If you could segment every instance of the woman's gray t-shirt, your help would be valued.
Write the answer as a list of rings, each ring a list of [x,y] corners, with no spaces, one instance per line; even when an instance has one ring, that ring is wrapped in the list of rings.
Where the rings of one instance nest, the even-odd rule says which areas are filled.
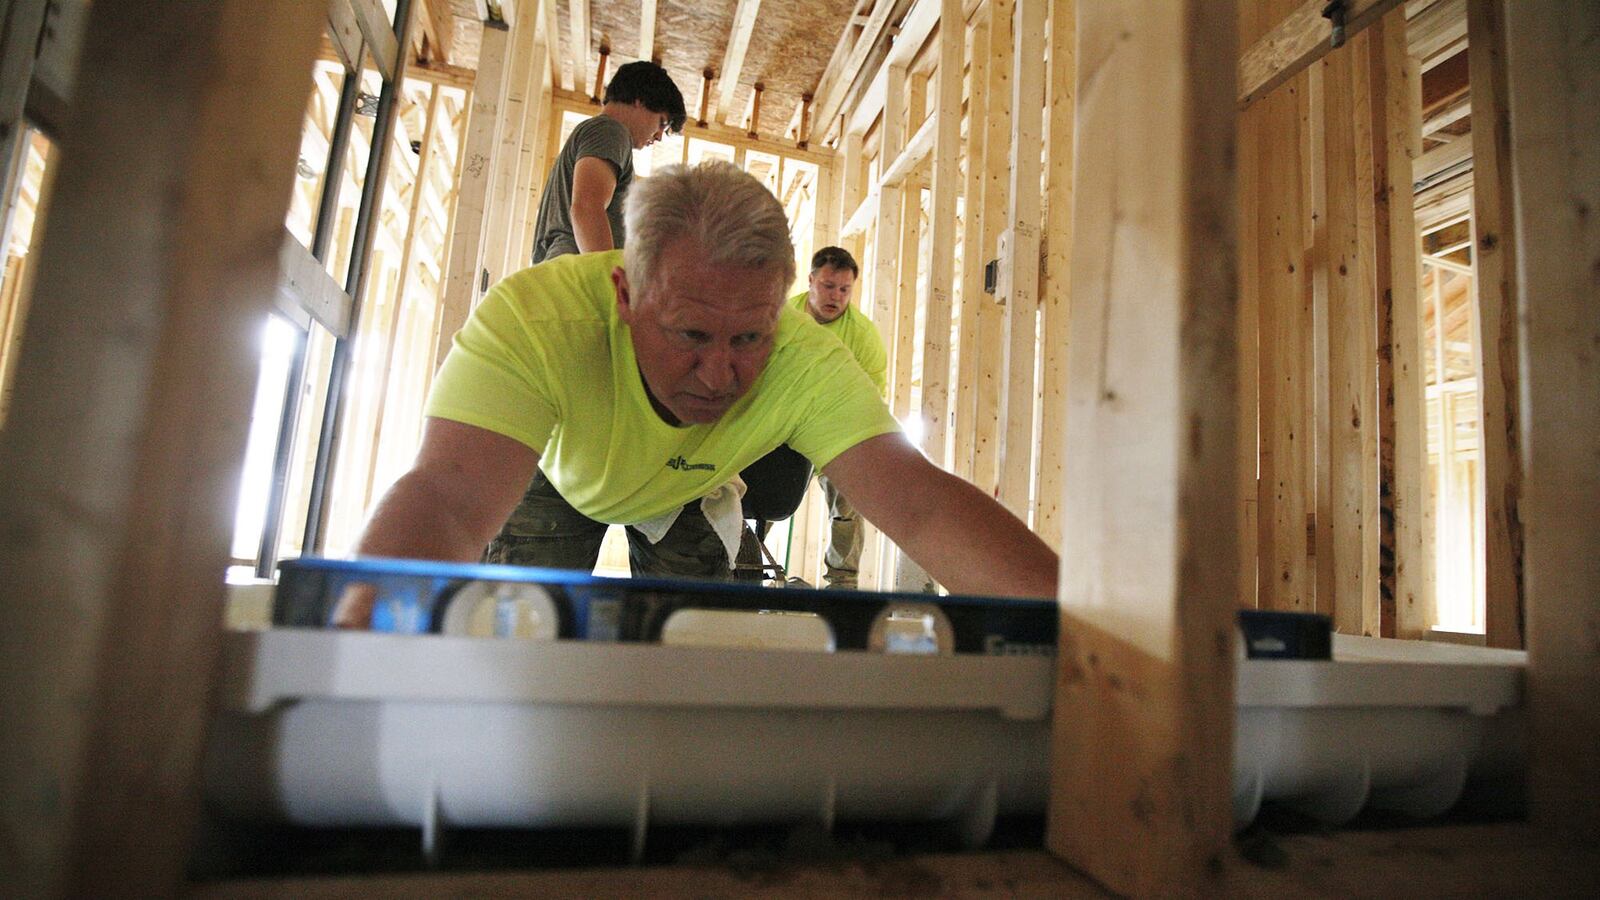
[[[611,163],[617,179],[617,184],[606,210],[615,247],[623,247],[624,237],[623,204],[633,176],[633,149],[631,136],[624,123],[605,115],[596,115],[579,124],[566,141],[547,179],[540,204],[530,262],[537,263],[555,256],[578,253],[570,213],[575,166],[580,158],[594,156]]]

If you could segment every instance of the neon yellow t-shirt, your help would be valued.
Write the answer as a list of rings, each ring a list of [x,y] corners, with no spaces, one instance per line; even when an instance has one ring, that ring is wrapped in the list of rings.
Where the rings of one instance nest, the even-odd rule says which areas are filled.
[[[844,312],[832,321],[821,326],[835,334],[851,352],[877,388],[881,397],[885,394],[887,361],[885,349],[879,331],[873,323],[853,306],[847,306]],[[787,304],[811,318],[806,303],[809,291],[804,291],[790,298]]]
[[[583,514],[601,522],[629,524],[645,521],[707,494],[780,444],[787,444],[821,468],[850,446],[900,428],[866,375],[843,344],[802,313],[786,307],[780,316],[769,361],[748,392],[714,424],[670,426],[652,409],[639,372],[628,326],[619,320],[610,272],[622,263],[622,251],[559,257],[510,276],[493,287],[459,333],[431,389],[425,414],[484,428],[518,441],[541,453],[540,467],[565,500]]]

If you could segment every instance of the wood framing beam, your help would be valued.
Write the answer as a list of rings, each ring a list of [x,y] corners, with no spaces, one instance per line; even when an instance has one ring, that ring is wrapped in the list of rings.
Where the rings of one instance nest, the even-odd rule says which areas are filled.
[[[966,51],[968,57],[966,162],[963,187],[961,304],[955,403],[953,413],[953,435],[952,472],[972,481],[976,431],[980,306],[993,304],[983,289],[985,253],[982,245],[984,208],[983,189],[986,174],[985,149],[990,28],[987,12],[979,12],[967,34]]]
[[[874,185],[845,221],[840,230],[840,239],[864,234],[873,223],[878,211],[879,186]],[[899,187],[897,181],[892,187]],[[859,134],[855,138],[859,141]]]
[[[963,50],[966,28],[960,0],[942,0],[938,8],[940,20],[932,110],[927,121],[934,126],[929,228],[930,243],[921,376],[921,414],[925,435],[922,451],[937,465],[948,469],[951,330],[953,297],[955,293],[956,215],[960,184],[958,166]]]
[[[420,21],[425,25],[425,32],[435,52],[428,55],[429,60],[444,63],[449,63],[454,43],[454,15],[449,0],[422,0],[425,7]]]
[[[641,13],[639,33],[639,47],[638,56],[640,60],[651,61],[655,59],[655,43],[657,10],[658,4],[657,0],[641,0]]]
[[[1314,262],[1325,278],[1326,292],[1318,327],[1326,336],[1326,376],[1319,388],[1323,408],[1319,411],[1319,489],[1317,508],[1317,611],[1333,616],[1338,632],[1378,636],[1379,490],[1377,431],[1377,311],[1372,282],[1372,144],[1369,81],[1366,70],[1369,31],[1355,37],[1347,53],[1331,54],[1316,64],[1323,75],[1321,97],[1312,114],[1323,116],[1320,180],[1325,203],[1319,204],[1325,257]]]
[[[838,71],[837,77],[818,105],[818,121],[826,127],[840,111],[846,95],[860,73],[869,53],[877,43],[897,0],[877,0],[871,15],[858,36],[854,45]]]
[[[1419,60],[1422,71],[1426,71],[1459,51],[1466,43],[1466,0],[1438,0],[1407,22],[1408,48],[1410,55]]]
[[[38,272],[12,405],[0,441],[0,588],[10,620],[0,637],[0,842],[6,847],[0,885],[3,896],[173,896],[181,893],[198,809],[199,766],[219,645],[222,590],[249,408],[258,373],[260,327],[271,309],[283,226],[325,3],[217,0],[199,16],[190,5],[105,1],[91,10],[79,77],[96,89],[80,92],[65,135],[48,219],[36,247]]]
[[[1095,87],[1077,93],[1071,365],[1068,384],[1066,500],[1060,597],[1062,616],[1047,843],[1051,850],[1121,895],[1221,895],[1232,830],[1232,751],[1236,573],[1234,396],[1235,202],[1232,166],[1236,107],[1231,89],[1237,21],[1231,3],[1145,0],[1078,8],[1078,83]],[[1128,116],[1127,110],[1156,110],[1165,114]]]
[[[571,91],[576,87],[570,67],[570,61],[564,59],[560,49],[560,29],[559,14],[555,0],[542,0],[541,5],[545,23],[543,31],[548,48],[547,54],[551,70],[551,80],[553,88]]]
[[[592,39],[589,0],[569,0],[569,53],[573,80],[572,87],[581,90],[589,84],[590,78],[589,56]]]
[[[1274,92],[1240,113],[1240,128],[1246,144],[1245,156],[1254,160],[1258,168],[1248,182],[1257,203],[1243,214],[1255,216],[1253,241],[1242,247],[1241,259],[1251,265],[1240,273],[1257,309],[1257,416],[1259,427],[1257,502],[1259,588],[1257,602],[1265,609],[1315,611],[1315,573],[1308,540],[1308,520],[1316,495],[1312,461],[1313,433],[1315,295],[1309,251],[1315,238],[1312,229],[1315,179],[1310,177],[1312,150],[1318,148],[1311,109],[1313,71],[1295,77],[1295,91]],[[1245,4],[1241,8],[1252,29],[1270,27],[1273,12],[1288,5],[1283,1],[1273,5]]]
[[[1475,242],[1472,255],[1477,302],[1470,306],[1476,348],[1482,470],[1480,483],[1485,510],[1485,627],[1488,646],[1518,648],[1524,647],[1523,528],[1520,506],[1524,487],[1520,449],[1519,385],[1516,364],[1518,299],[1515,275],[1518,250],[1512,218],[1512,191],[1503,5],[1497,0],[1469,0],[1467,7],[1472,115],[1472,152]]]
[[[1407,50],[1404,19],[1393,13],[1373,26],[1368,64],[1372,95],[1374,215],[1374,274],[1378,311],[1378,386],[1380,509],[1379,605],[1382,636],[1421,638],[1434,623],[1433,534],[1427,491],[1427,452],[1417,228],[1409,181],[1412,162],[1419,148],[1417,104],[1420,95],[1417,70]]]
[[[884,87],[887,64],[902,64],[910,71],[917,55],[938,21],[938,0],[918,0],[908,9],[895,31],[892,45],[883,53],[885,65],[878,68],[876,75],[861,88],[846,126],[850,130],[866,131],[882,110],[884,102]],[[925,74],[918,65],[918,73]]]
[[[829,164],[839,156],[836,152],[825,147],[799,148],[789,143],[762,137],[753,138],[743,129],[717,123],[709,123],[703,128],[691,119],[685,124],[682,134],[687,137],[725,144],[740,150],[751,150],[820,165]],[[586,95],[565,91],[554,91],[552,99],[553,107],[558,110],[571,110],[593,116],[595,108]]]
[[[1518,333],[1521,456],[1526,480],[1525,583],[1527,602],[1530,816],[1535,825],[1593,844],[1600,813],[1591,799],[1600,795],[1600,766],[1595,766],[1594,749],[1600,742],[1600,656],[1594,649],[1600,628],[1600,465],[1600,319],[1596,315],[1596,276],[1600,269],[1600,58],[1592,46],[1600,28],[1600,6],[1579,0],[1544,2],[1507,4],[1503,9],[1507,78],[1504,104],[1509,111],[1509,162],[1516,263],[1513,276],[1521,326]]]
[[[506,259],[507,274],[517,271],[531,263],[531,251],[537,219],[540,196],[549,167],[544,158],[544,149],[548,143],[548,133],[557,117],[550,104],[551,90],[548,72],[549,46],[542,32],[534,44],[527,101],[524,105],[524,135],[519,151],[517,186],[513,195],[512,228]]]
[[[1241,107],[1249,105],[1323,56],[1331,49],[1332,22],[1322,15],[1328,5],[1326,0],[1306,0],[1240,55],[1238,67],[1238,102]],[[1345,0],[1343,6],[1345,19],[1344,30],[1347,39],[1400,4],[1402,0]]]
[[[1069,305],[1071,268],[1074,122],[1077,0],[1052,0],[1048,33],[1049,47],[1046,148],[1046,181],[1040,277],[1041,330],[1040,441],[1037,471],[1035,529],[1048,544],[1059,550],[1062,510],[1067,360],[1070,335]]]
[[[760,0],[739,0],[734,12],[730,32],[718,76],[719,82],[715,118],[728,125],[746,52],[760,7]],[[751,132],[756,130],[752,122]]]
[[[984,172],[982,196],[982,239],[975,257],[981,267],[997,254],[1000,235],[1005,226],[1008,208],[1013,62],[1013,0],[989,0],[990,20],[987,96],[984,144]],[[978,303],[977,372],[972,482],[992,495],[998,490],[999,478],[1000,409],[1004,360],[1003,309],[989,296]]]
[[[1039,301],[1041,196],[1040,191],[1044,80],[1036,75],[1039,60],[1043,59],[1047,0],[1017,0],[1013,65],[1009,203],[996,296],[1003,305],[1003,381],[1000,400],[999,499],[1025,523],[1031,520],[1031,476],[1033,472],[1036,343]]]
[[[356,21],[366,45],[372,56],[374,65],[384,80],[393,81],[398,75],[400,63],[400,50],[393,23],[379,0],[334,0],[335,3],[348,3],[354,11]]]
[[[889,358],[889,391],[893,412],[904,421],[909,417],[912,387],[919,272],[922,259],[921,246],[924,179],[919,168],[901,183],[901,232],[897,235],[899,262],[893,326],[884,331]],[[927,97],[927,76],[907,71],[905,128],[924,119]]]
[[[934,145],[939,115],[935,111],[927,118],[907,142],[901,151],[883,170],[879,180],[879,185],[895,185],[901,183],[926,160]]]
[[[274,298],[277,311],[304,329],[314,319],[338,338],[348,336],[352,302],[350,297],[328,272],[324,264],[316,260],[294,236],[285,229],[279,249],[279,279]]]
[[[347,72],[358,72],[362,67],[363,36],[354,9],[347,0],[332,0],[327,11],[327,34],[338,59],[343,65]]]
[[[457,181],[457,194],[453,230],[436,346],[435,366],[441,365],[453,339],[484,290],[482,262],[484,247],[487,205],[493,181],[494,152],[498,142],[499,109],[506,86],[508,32],[503,28],[485,27],[481,38],[477,85],[472,94],[465,141],[461,149],[461,173]]]
[[[513,217],[519,212],[518,174],[528,121],[528,104],[539,100],[537,86],[542,83],[542,74],[536,83],[533,68],[537,17],[518,17],[509,34],[503,98],[495,112],[497,137],[492,158],[493,173],[485,212],[486,220],[482,241],[482,266],[491,285],[512,272],[524,267],[531,258],[530,248],[511,247]]]

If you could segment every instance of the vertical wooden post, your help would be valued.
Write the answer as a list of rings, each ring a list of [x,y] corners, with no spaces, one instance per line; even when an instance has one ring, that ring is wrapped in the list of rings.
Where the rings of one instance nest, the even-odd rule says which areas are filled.
[[[900,248],[901,212],[901,187],[897,185],[882,185],[879,191],[874,242],[872,319],[888,342],[892,341],[892,325]],[[905,143],[905,125],[904,120],[906,73],[903,66],[890,65],[887,72],[885,100],[880,130],[879,153],[880,168],[885,166],[899,154]]]
[[[836,164],[840,169],[838,176],[841,186],[841,201],[836,211],[836,221],[833,226],[833,234],[839,234],[848,216],[854,213],[863,200],[865,193],[863,182],[865,168],[862,158],[862,136],[858,133],[847,132],[843,135],[840,155]],[[876,273],[869,273],[863,254],[864,237],[859,234],[844,239],[842,244],[862,266],[861,284],[856,285],[858,298],[866,294],[866,279]]]
[[[1426,435],[1420,304],[1419,251],[1412,186],[1412,162],[1420,152],[1420,89],[1416,66],[1407,52],[1404,12],[1393,11],[1370,27],[1370,77],[1373,97],[1374,273],[1378,328],[1380,527],[1380,623],[1383,636],[1421,638],[1434,621],[1432,537],[1428,521]]]
[[[537,101],[537,92],[530,89],[534,82],[534,42],[537,16],[516,16],[508,38],[508,57],[504,66],[503,99],[495,113],[497,120],[492,166],[493,172],[483,235],[482,268],[487,271],[489,284],[497,282],[511,271],[508,261],[522,258],[523,251],[510,246],[513,215],[517,207],[518,175],[528,122],[527,104]]]
[[[486,222],[486,204],[493,178],[493,166],[506,60],[507,32],[502,28],[484,27],[481,40],[478,71],[471,97],[466,137],[460,152],[463,156],[462,171],[457,183],[456,209],[435,360],[437,365],[442,364],[455,334],[465,322],[482,291],[481,272]],[[559,136],[558,126],[552,130]]]
[[[1084,4],[1078,11],[1078,84],[1095,86],[1077,93],[1072,341],[1068,384],[1066,502],[1073,513],[1063,525],[1062,612],[1048,834],[1049,848],[1118,893],[1142,896],[1221,895],[1230,833],[1236,531],[1219,525],[1233,520],[1235,455],[1234,297],[1236,292],[1233,172],[1235,31],[1233,4],[1133,0],[1114,4]],[[1130,115],[1129,110],[1158,110],[1162,115]]]
[[[929,272],[923,346],[921,412],[926,436],[922,450],[936,465],[947,467],[951,318],[952,299],[955,285],[956,209],[959,189],[957,159],[959,153],[963,39],[966,30],[959,0],[941,0],[938,38],[938,62],[932,114],[937,117],[932,159]]]
[[[1473,162],[1473,218],[1476,237],[1472,254],[1477,303],[1472,305],[1480,352],[1476,354],[1485,524],[1485,634],[1488,646],[1518,648],[1523,646],[1522,526],[1520,504],[1523,487],[1519,442],[1517,371],[1514,366],[1517,329],[1516,243],[1512,239],[1509,122],[1506,100],[1504,13],[1501,0],[1469,0],[1467,7]]]
[[[1047,177],[1043,235],[1044,248],[1040,290],[1041,310],[1042,397],[1037,482],[1036,530],[1051,547],[1060,547],[1064,421],[1069,320],[1070,272],[1072,232],[1072,154],[1074,132],[1076,0],[1053,0],[1050,13],[1049,38]]]
[[[1346,50],[1328,55],[1319,64],[1324,72],[1325,166],[1323,185],[1328,201],[1323,209],[1326,232],[1328,371],[1326,406],[1328,481],[1327,523],[1319,516],[1318,567],[1327,566],[1331,577],[1326,596],[1318,585],[1317,610],[1333,615],[1338,631],[1348,634],[1377,633],[1375,620],[1369,630],[1364,615],[1369,606],[1376,610],[1378,554],[1378,459],[1376,441],[1376,307],[1367,277],[1369,263],[1362,257],[1362,231],[1371,232],[1371,216],[1361,216],[1362,205],[1370,206],[1370,197],[1358,197],[1359,171],[1370,171],[1370,122],[1357,129],[1357,90],[1367,91],[1367,77],[1356,78],[1355,68],[1365,68],[1368,33],[1357,34]]]
[[[879,185],[876,224],[873,238],[872,289],[872,319],[885,341],[890,367],[890,389],[893,389],[894,318],[902,220],[902,185]],[[879,137],[879,170],[888,165],[902,151],[905,141],[905,102],[906,72],[904,67],[890,64],[886,73],[886,90]],[[869,533],[860,568],[879,584],[892,584],[892,577],[885,577],[885,571],[892,572],[893,553],[886,538]]]
[[[1236,458],[1238,547],[1239,607],[1256,608],[1258,575],[1269,578],[1271,573],[1260,571],[1263,560],[1271,559],[1260,552],[1265,526],[1257,522],[1260,512],[1258,474],[1262,461],[1258,419],[1258,393],[1260,389],[1261,353],[1257,340],[1261,317],[1260,308],[1258,236],[1262,198],[1257,187],[1262,175],[1261,148],[1265,138],[1256,120],[1257,112],[1236,117],[1238,208],[1236,222],[1238,237],[1239,294],[1236,321],[1237,339],[1235,347],[1238,377],[1236,416],[1238,453]],[[1261,21],[1265,11],[1259,4],[1244,4],[1238,11],[1242,39],[1250,39],[1266,30]]]
[[[1004,305],[1003,338],[1004,379],[1000,399],[999,499],[1025,522],[1030,520],[1034,409],[1036,400],[1035,373],[1039,295],[1039,250],[1041,151],[1044,87],[1038,68],[1044,49],[1046,0],[1016,0],[1010,156],[1010,200],[1006,231],[1010,257],[1001,261],[999,298]]]
[[[503,272],[509,275],[531,264],[531,245],[537,219],[537,198],[547,173],[543,158],[547,125],[553,113],[544,85],[547,74],[548,42],[541,31],[536,35],[531,51],[533,57],[529,77],[524,112],[523,136],[519,146],[516,185],[512,193],[511,221],[507,239]],[[543,18],[530,16],[529,28],[533,28]]]
[[[969,255],[968,260],[981,268],[995,252],[1007,213],[1009,152],[1012,114],[1013,0],[989,0],[990,23],[982,218],[983,233],[975,260]],[[999,485],[1000,402],[1004,374],[1003,311],[989,296],[978,302],[978,319],[974,449],[972,480],[978,488],[994,494]]]
[[[1256,177],[1256,268],[1242,273],[1256,295],[1259,314],[1259,389],[1258,412],[1260,439],[1257,515],[1259,530],[1259,605],[1265,608],[1312,610],[1314,600],[1307,534],[1307,500],[1315,495],[1307,470],[1309,437],[1306,410],[1308,359],[1301,345],[1309,331],[1305,307],[1313,284],[1306,274],[1304,194],[1306,179],[1302,178],[1301,136],[1307,124],[1300,115],[1309,76],[1301,73],[1240,114],[1240,127],[1253,130],[1259,172]],[[1265,31],[1298,5],[1290,0],[1274,0],[1259,9],[1256,25]],[[1242,40],[1253,40],[1260,35],[1246,32]]]
[[[901,190],[902,206],[896,305],[893,317],[882,330],[888,345],[889,391],[893,413],[903,421],[909,418],[915,344],[915,324],[918,301],[917,291],[921,258],[923,167],[919,164],[904,179]],[[907,119],[904,133],[913,134],[925,117],[927,75],[910,74],[907,86]]]
[[[1600,270],[1600,56],[1594,52],[1594,36],[1600,33],[1600,8],[1586,1],[1507,4],[1504,8],[1511,195],[1515,232],[1522,441],[1519,446],[1526,475],[1525,527],[1528,669],[1526,687],[1530,718],[1530,811],[1533,822],[1589,841],[1600,827],[1600,767],[1594,764],[1600,740],[1600,658],[1594,647],[1600,624],[1600,464],[1600,317],[1596,316],[1597,276]]]
[[[972,479],[976,432],[978,367],[980,354],[980,308],[992,301],[983,291],[985,252],[983,244],[986,115],[990,25],[986,12],[980,12],[967,34],[968,79],[966,169],[963,187],[962,272],[959,345],[958,349],[952,471],[964,478]]]
[[[0,633],[0,846],[0,894],[7,896],[171,896],[179,894],[198,805],[199,762],[220,638],[222,587],[250,402],[256,379],[260,328],[272,307],[282,230],[325,3],[235,1],[157,4],[100,0],[91,11],[76,95],[38,255],[38,278],[10,416],[0,439],[0,590],[8,623]]]

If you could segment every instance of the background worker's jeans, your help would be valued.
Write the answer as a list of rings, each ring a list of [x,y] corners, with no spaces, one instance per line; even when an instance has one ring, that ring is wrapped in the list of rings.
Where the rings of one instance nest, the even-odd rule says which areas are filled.
[[[564,500],[539,469],[522,500],[483,554],[483,562],[593,571],[608,525],[584,516]],[[626,527],[631,571],[635,577],[684,577],[704,579],[726,579],[731,576],[727,551],[701,510],[699,499],[686,504],[668,533],[654,545],[634,527]]]
[[[825,475],[819,474],[818,480],[830,513],[831,527],[828,546],[824,557],[826,584],[831,587],[852,588],[857,587],[859,562],[863,547],[863,536],[858,516],[853,507]]]

